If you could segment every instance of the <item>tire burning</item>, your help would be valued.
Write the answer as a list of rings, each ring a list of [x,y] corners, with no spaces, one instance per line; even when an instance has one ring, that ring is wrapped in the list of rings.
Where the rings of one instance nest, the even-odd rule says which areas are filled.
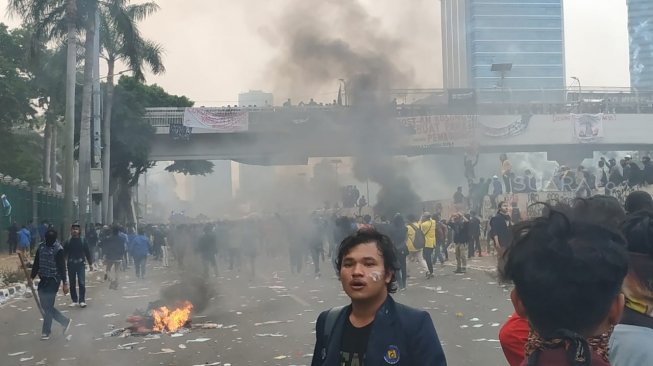
[[[165,306],[152,310],[151,315],[153,319],[153,325],[152,330],[156,332],[175,332],[181,328],[187,326],[190,320],[190,315],[194,305],[188,301],[184,301],[181,306],[172,310]]]

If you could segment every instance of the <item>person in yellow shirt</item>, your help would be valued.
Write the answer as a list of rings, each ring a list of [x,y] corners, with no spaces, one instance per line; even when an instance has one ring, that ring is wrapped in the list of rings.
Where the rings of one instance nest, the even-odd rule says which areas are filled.
[[[436,233],[437,225],[435,221],[431,218],[431,214],[427,212],[424,212],[421,219],[419,224],[422,232],[425,238],[425,242],[423,252],[423,259],[425,260],[428,270],[426,277],[428,279],[433,278],[433,263],[432,259],[435,246],[436,242]]]
[[[422,249],[417,249],[414,244],[415,236],[415,229],[420,229],[420,223],[415,215],[409,214],[407,217],[408,222],[407,226],[407,236],[406,245],[408,249],[409,253],[408,258],[410,262],[417,262],[421,270],[426,270],[427,266],[422,256]]]

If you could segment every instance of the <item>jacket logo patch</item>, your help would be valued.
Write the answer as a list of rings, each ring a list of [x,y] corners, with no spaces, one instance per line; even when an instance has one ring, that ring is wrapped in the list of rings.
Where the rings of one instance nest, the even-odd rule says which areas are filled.
[[[384,356],[384,360],[389,364],[394,365],[398,363],[400,359],[400,352],[397,346],[391,345],[390,345]]]

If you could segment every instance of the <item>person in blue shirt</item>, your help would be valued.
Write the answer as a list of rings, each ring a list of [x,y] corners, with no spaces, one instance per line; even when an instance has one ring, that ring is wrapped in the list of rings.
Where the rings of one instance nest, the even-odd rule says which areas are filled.
[[[147,257],[149,253],[150,245],[150,241],[144,233],[143,229],[139,227],[137,235],[131,235],[128,245],[128,251],[131,257],[133,258],[135,267],[135,273],[137,278],[143,279],[145,275],[145,269],[146,265]]]
[[[386,364],[395,365],[415,365],[446,366],[446,359],[437,334],[429,313],[394,302],[390,294],[396,292],[395,272],[396,255],[391,240],[386,236],[372,229],[360,231],[344,239],[338,250],[337,266],[342,287],[351,300],[350,305],[325,311],[319,315],[316,326],[316,342],[311,366],[342,365],[346,366],[361,365],[369,366]]]
[[[18,231],[18,249],[25,257],[29,257],[30,253],[31,237],[31,235],[29,230],[24,224],[21,229],[21,230]]]

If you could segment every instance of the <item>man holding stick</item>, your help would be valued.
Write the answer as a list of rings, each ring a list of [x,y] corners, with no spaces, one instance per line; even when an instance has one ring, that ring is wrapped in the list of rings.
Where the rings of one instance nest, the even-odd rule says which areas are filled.
[[[60,323],[64,328],[63,334],[67,333],[72,322],[71,319],[67,318],[54,307],[57,293],[61,282],[63,282],[63,292],[66,296],[69,290],[67,281],[66,270],[66,266],[63,249],[57,240],[57,232],[53,229],[47,229],[45,236],[45,242],[40,245],[35,256],[31,274],[32,281],[38,275],[40,280],[38,287],[38,293],[44,313],[41,340],[48,340],[50,337],[52,321],[53,319]]]

